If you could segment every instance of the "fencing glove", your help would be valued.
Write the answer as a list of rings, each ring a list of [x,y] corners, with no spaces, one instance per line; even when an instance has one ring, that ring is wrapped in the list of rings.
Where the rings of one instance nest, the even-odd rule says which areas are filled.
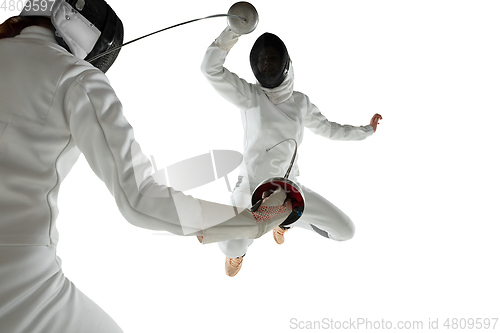
[[[231,30],[229,26],[227,26],[224,31],[220,34],[220,36],[216,38],[215,42],[219,48],[220,48],[226,51],[230,51],[233,46],[237,43],[238,39],[241,35],[235,33]]]

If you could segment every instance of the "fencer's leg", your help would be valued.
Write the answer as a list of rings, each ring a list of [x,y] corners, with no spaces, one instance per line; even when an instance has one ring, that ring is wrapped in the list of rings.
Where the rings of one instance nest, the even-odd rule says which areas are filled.
[[[245,255],[249,246],[253,243],[252,239],[243,238],[245,239],[235,239],[224,241],[218,242],[219,247],[224,254],[229,258],[234,258],[241,257]]]
[[[353,222],[347,215],[334,205],[320,195],[313,191],[303,185],[299,185],[301,188],[304,194],[306,206],[303,215],[293,226],[307,229],[315,232],[324,237],[339,241],[343,241],[351,239],[354,235],[355,231],[355,227]]]
[[[239,207],[250,207],[251,203],[251,196],[252,192],[247,178],[240,176],[235,188],[230,199],[230,204]],[[218,242],[219,247],[224,254],[229,258],[233,258],[240,257],[246,254],[248,247],[253,243],[253,239],[248,239],[236,239]]]
[[[253,242],[253,240],[244,238],[245,239],[236,239],[218,242],[219,247],[226,256],[225,263],[225,270],[227,276],[234,277],[239,272],[242,266],[243,258],[247,252],[248,248]],[[231,197],[230,204],[236,207],[250,207],[251,203],[251,196],[252,192],[247,177],[240,176]]]

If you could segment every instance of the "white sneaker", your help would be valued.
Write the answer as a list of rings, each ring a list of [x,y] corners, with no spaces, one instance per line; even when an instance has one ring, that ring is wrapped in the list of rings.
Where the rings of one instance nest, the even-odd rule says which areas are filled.
[[[277,244],[283,244],[285,240],[284,237],[284,233],[289,229],[283,229],[279,226],[274,229],[273,230],[273,237]]]
[[[227,276],[234,277],[240,270],[242,265],[243,257],[242,255],[242,257],[232,258],[230,258],[226,257],[225,264],[225,271]]]

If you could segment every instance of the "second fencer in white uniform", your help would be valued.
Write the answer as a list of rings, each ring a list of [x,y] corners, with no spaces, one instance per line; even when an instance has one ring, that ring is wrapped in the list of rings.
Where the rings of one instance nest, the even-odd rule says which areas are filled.
[[[283,177],[288,168],[295,148],[293,140],[287,141],[268,151],[273,146],[286,139],[293,139],[300,145],[303,139],[304,128],[306,127],[316,134],[335,140],[363,140],[374,133],[381,116],[375,113],[368,126],[341,125],[327,120],[305,94],[293,90],[294,78],[293,68],[285,44],[275,35],[266,33],[259,37],[253,46],[250,56],[251,66],[257,80],[256,84],[249,83],[224,67],[225,58],[240,36],[227,27],[222,33],[208,48],[201,66],[201,70],[210,83],[220,95],[240,109],[244,135],[244,161],[241,166],[239,181],[233,193],[233,200],[237,206],[250,206],[252,191],[263,181],[272,177]],[[292,225],[314,231],[323,236],[338,241],[344,241],[353,237],[356,228],[350,218],[334,205],[315,192],[299,184],[305,197],[305,211],[301,218]],[[226,256],[226,275],[235,276],[241,268],[244,255],[254,240],[243,238],[219,242],[219,247]],[[273,232],[277,244],[283,243],[285,229],[278,227]],[[296,178],[300,173],[296,162],[289,175],[289,179],[297,183]]]

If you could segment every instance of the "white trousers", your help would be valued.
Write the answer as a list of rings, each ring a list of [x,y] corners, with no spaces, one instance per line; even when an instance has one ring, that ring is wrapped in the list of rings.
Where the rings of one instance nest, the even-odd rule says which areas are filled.
[[[325,237],[338,241],[343,241],[351,239],[354,235],[355,231],[355,226],[349,217],[333,204],[315,192],[300,184],[295,182],[301,189],[304,195],[305,201],[305,209],[303,215],[291,226],[303,228],[317,233]],[[253,242],[253,240],[244,238],[225,241],[218,243],[219,247],[226,257],[233,258],[242,256],[247,253],[248,248]],[[232,198],[233,203],[240,207],[248,207],[251,203],[251,192],[248,187],[242,186],[235,188]]]
[[[42,246],[0,246],[0,332],[17,333],[119,333],[123,332],[110,316],[105,313],[102,309],[74,286],[62,273],[60,265],[60,260],[56,255],[56,247],[52,245]]]

